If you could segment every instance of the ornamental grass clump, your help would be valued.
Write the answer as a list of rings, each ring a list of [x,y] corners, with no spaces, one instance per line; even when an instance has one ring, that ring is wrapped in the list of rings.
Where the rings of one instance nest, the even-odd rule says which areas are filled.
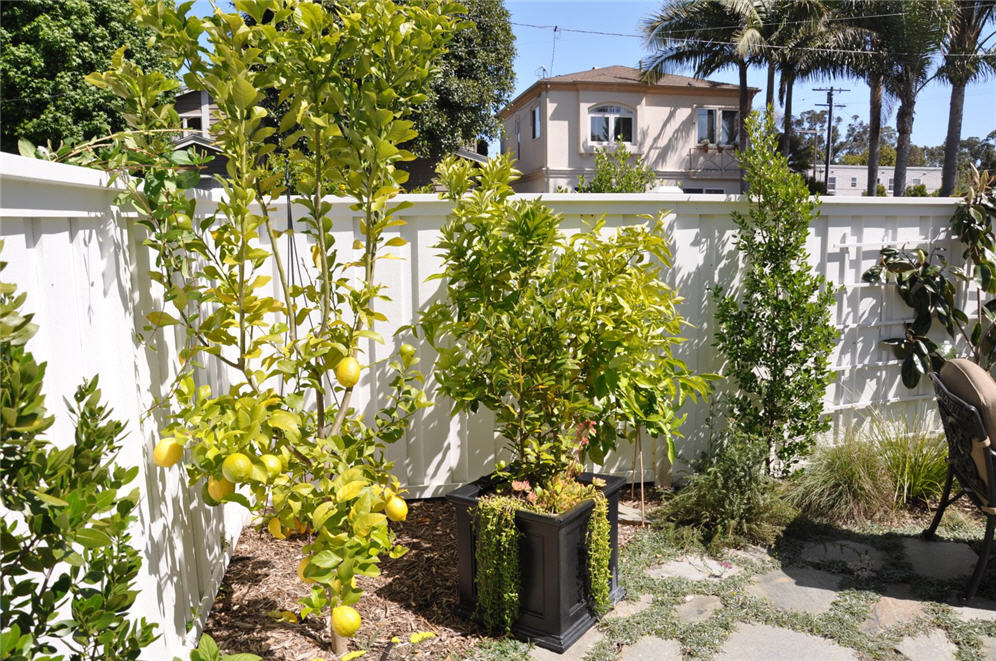
[[[673,258],[661,215],[609,233],[602,218],[569,238],[559,231],[563,219],[538,200],[514,200],[510,183],[519,176],[508,157],[499,157],[478,168],[454,158],[446,159],[437,170],[453,208],[438,245],[442,256],[446,296],[425,311],[419,325],[439,355],[434,372],[441,391],[453,400],[452,413],[490,409],[513,460],[499,464],[494,475],[499,498],[513,498],[519,509],[558,515],[591,498],[596,504],[588,526],[588,588],[596,613],[608,608],[608,565],[610,553],[606,510],[597,483],[581,484],[576,480],[585,461],[601,462],[610,450],[640,427],[666,442],[670,457],[684,417],[675,413],[685,398],[707,394],[707,378],[691,373],[672,352],[685,322],[675,308],[682,298],[660,277]],[[517,595],[486,572],[477,576],[486,621],[501,631],[516,619]],[[484,516],[499,506],[482,499]],[[491,535],[491,522],[478,528],[478,535]],[[508,563],[502,570],[517,577],[517,569]],[[495,549],[495,540],[483,541],[487,549]],[[479,559],[478,568],[493,566]],[[502,610],[492,606],[504,598]]]

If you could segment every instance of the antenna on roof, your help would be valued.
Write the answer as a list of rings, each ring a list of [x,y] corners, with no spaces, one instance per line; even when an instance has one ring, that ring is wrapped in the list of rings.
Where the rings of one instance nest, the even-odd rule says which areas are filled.
[[[547,76],[547,70],[546,66],[542,65],[535,70],[535,75],[539,78],[544,80]]]

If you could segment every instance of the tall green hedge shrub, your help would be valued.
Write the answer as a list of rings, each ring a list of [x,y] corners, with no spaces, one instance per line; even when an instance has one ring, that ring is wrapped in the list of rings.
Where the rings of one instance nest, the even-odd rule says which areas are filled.
[[[818,198],[811,198],[803,176],[792,172],[778,149],[772,116],[753,114],[748,121],[749,148],[739,154],[748,187],[749,212],[732,214],[739,229],[735,244],[743,260],[740,283],[715,289],[718,328],[715,344],[727,360],[725,374],[731,381],[731,425],[739,432],[768,448],[767,471],[786,470],[813,445],[816,435],[828,429],[829,421],[823,414],[823,396],[833,377],[829,360],[837,334],[830,317],[835,292],[826,279],[812,271],[805,246],[811,221],[817,217]]]

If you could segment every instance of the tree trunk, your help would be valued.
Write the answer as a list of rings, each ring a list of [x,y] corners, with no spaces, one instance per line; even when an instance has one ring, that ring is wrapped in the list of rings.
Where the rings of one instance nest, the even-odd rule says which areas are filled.
[[[790,152],[791,138],[793,129],[792,122],[792,100],[794,80],[795,75],[793,71],[788,71],[783,74],[783,80],[785,85],[783,137],[782,150],[783,155],[788,159]]]
[[[950,196],[954,194],[957,173],[965,95],[965,83],[952,83],[947,132],[945,143],[944,158],[940,196]]]
[[[738,150],[742,152],[746,151],[747,145],[746,120],[749,112],[749,92],[747,76],[748,72],[748,66],[746,61],[738,62],[740,95],[739,99],[738,136]],[[746,191],[744,179],[744,171],[742,167],[740,169],[740,192],[743,193]]]
[[[905,195],[906,183],[906,175],[911,146],[911,136],[913,124],[915,96],[909,92],[901,102],[897,115],[897,134],[898,132],[896,163],[894,175],[893,197],[901,197]]]
[[[880,75],[872,75],[869,80],[870,90],[869,144],[869,159],[868,164],[867,195],[873,197],[877,195],[877,190],[879,166],[881,129],[882,97],[882,81]]]
[[[770,108],[773,109],[775,96],[775,75],[776,71],[774,63],[770,62],[768,65],[767,74],[767,83],[765,105],[766,110]]]

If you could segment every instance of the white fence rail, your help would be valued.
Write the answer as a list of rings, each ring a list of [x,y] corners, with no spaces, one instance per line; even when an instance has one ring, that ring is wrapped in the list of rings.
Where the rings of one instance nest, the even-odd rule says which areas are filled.
[[[130,430],[121,462],[142,466],[141,533],[136,535],[147,559],[138,613],[161,623],[164,636],[148,658],[168,658],[196,634],[212,600],[230,548],[245,520],[237,505],[219,511],[206,506],[179,481],[178,471],[157,469],[150,459],[161,419],[149,411],[174,372],[176,338],[161,333],[151,347],[136,339],[160,292],[147,276],[150,255],[142,245],[143,230],[112,204],[116,191],[106,189],[104,176],[92,171],[4,154],[0,158],[0,237],[7,242],[1,257],[10,264],[3,277],[28,293],[27,307],[42,330],[28,347],[47,364],[46,395],[55,413],[85,375],[100,374],[104,396]],[[957,200],[930,198],[826,198],[811,231],[809,249],[813,266],[841,288],[833,315],[842,335],[833,355],[838,377],[826,396],[836,435],[859,422],[869,408],[929,405],[926,383],[913,393],[901,386],[898,363],[879,341],[899,334],[910,314],[891,288],[861,284],[861,273],[875,263],[880,246],[903,244],[953,248],[945,232]],[[680,354],[696,370],[718,372],[722,362],[713,347],[713,285],[730,283],[736,270],[731,211],[747,209],[739,198],[714,195],[599,195],[549,194],[542,198],[564,216],[567,231],[580,227],[583,217],[605,215],[609,227],[641,221],[639,216],[670,209],[666,226],[674,242],[675,262],[667,277],[686,299],[680,310],[692,324]],[[490,471],[503,450],[487,414],[449,418],[447,401],[441,399],[437,406],[420,414],[407,437],[389,448],[399,477],[414,496],[436,496]],[[434,248],[449,205],[429,195],[411,195],[414,206],[402,213],[408,225],[391,229],[409,243],[396,250],[403,260],[380,262],[379,275],[393,301],[382,310],[390,320],[376,329],[387,339],[439,294],[439,281],[426,282],[441,262]],[[680,455],[685,461],[707,446],[709,404],[690,404]],[[334,211],[340,255],[347,256],[360,229],[346,202],[336,202]],[[374,399],[384,375],[373,368],[366,374],[356,403],[361,409]],[[611,472],[631,474],[633,448],[621,448],[603,467]],[[378,360],[394,352],[404,337],[366,347],[368,359]],[[663,454],[646,443],[643,479],[652,479]],[[57,440],[71,438],[71,425],[63,414],[50,434]],[[218,200],[202,192],[197,212],[211,214]],[[204,379],[224,388],[224,372],[215,371]],[[432,364],[428,348],[419,348],[424,368]],[[298,255],[310,254],[300,236]],[[275,218],[285,218],[286,208],[277,208]]]

